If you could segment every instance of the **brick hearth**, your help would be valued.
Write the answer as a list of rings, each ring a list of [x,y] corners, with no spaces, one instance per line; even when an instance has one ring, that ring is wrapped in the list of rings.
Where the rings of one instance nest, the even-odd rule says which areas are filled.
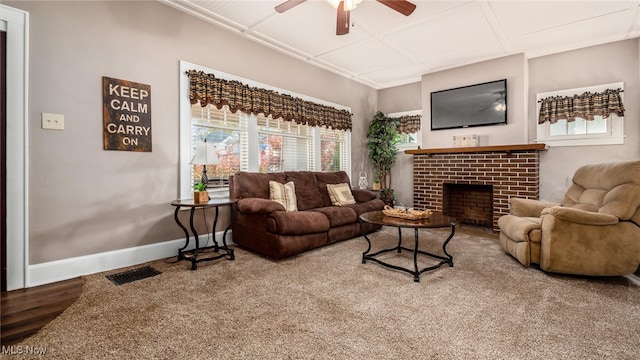
[[[492,189],[492,229],[499,232],[497,221],[499,217],[509,212],[508,198],[515,197],[538,199],[539,195],[539,151],[546,149],[543,143],[533,145],[524,145],[438,149],[409,150],[405,152],[413,155],[413,181],[414,185],[413,206],[417,209],[431,209],[437,211],[443,211],[443,204],[444,184],[490,185]],[[480,214],[482,209],[469,209],[470,214]]]

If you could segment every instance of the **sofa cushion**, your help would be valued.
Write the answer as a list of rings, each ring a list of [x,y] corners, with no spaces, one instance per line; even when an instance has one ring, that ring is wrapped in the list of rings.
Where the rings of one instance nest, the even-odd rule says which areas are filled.
[[[351,208],[347,207],[329,206],[331,207],[324,207],[308,210],[311,211],[320,212],[326,216],[329,220],[331,227],[335,227],[343,225],[348,224],[354,223],[358,221],[358,216],[355,210]]]
[[[297,197],[297,206],[299,211],[302,211],[323,206],[322,197],[315,174],[314,172],[308,171],[293,171],[291,172],[285,172],[286,182],[293,181],[295,185],[295,189]]]
[[[327,189],[327,184],[351,183],[348,176],[345,171],[339,171],[337,172],[317,172],[315,173],[317,180],[318,186],[320,190],[322,198],[322,206],[327,207],[332,205]]]
[[[640,160],[604,163],[600,164],[584,165],[575,171],[572,184],[565,195],[562,202],[563,206],[576,208],[587,211],[596,211],[613,215],[623,220],[628,220],[640,209]]]
[[[608,193],[604,200],[604,204],[599,210],[599,212],[614,215],[623,220],[630,220],[640,208],[640,185],[632,184],[624,184],[616,187],[610,191]]]
[[[340,206],[357,203],[356,202],[351,192],[349,184],[345,183],[338,184],[327,184],[327,190],[333,206]]]
[[[298,211],[297,206],[296,194],[295,190],[295,186],[293,182],[289,182],[285,184],[280,183],[275,181],[269,181],[270,193],[269,198],[273,201],[280,203],[284,207],[286,211]]]
[[[322,213],[311,211],[305,211],[289,212],[277,211],[270,214],[267,220],[267,231],[275,234],[288,235],[301,235],[327,231],[330,227],[330,223],[327,217]]]
[[[269,199],[269,181],[276,181],[280,183],[285,183],[285,177],[284,173],[263,173],[245,172],[241,171],[236,173],[233,177],[233,194],[229,194],[232,198],[237,200],[245,198],[258,198]]]

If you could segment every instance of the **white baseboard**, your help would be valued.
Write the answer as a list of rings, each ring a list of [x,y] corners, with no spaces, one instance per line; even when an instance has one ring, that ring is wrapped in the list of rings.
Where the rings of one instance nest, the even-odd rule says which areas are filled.
[[[29,274],[27,287],[33,287],[82,276],[139,264],[160,259],[177,256],[178,249],[184,246],[185,240],[181,239],[168,241],[113,251],[65,259],[32,265],[28,267]],[[223,231],[217,233],[215,238],[221,246]],[[199,235],[201,246],[205,246],[207,235]],[[187,249],[193,249],[196,245],[192,236]],[[227,235],[227,245],[232,244],[231,230]]]

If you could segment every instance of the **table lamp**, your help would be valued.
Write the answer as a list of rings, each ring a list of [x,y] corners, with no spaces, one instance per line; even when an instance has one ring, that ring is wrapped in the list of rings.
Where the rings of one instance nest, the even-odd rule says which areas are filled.
[[[215,165],[221,163],[215,151],[215,146],[211,143],[207,143],[206,139],[202,142],[198,143],[195,153],[190,163],[192,165],[203,165],[203,169],[202,173],[201,182],[208,185],[208,180],[206,172],[207,172],[206,167],[208,165]]]

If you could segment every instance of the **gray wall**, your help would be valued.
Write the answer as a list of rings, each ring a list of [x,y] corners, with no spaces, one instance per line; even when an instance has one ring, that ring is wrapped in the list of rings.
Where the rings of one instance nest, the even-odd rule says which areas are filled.
[[[379,100],[381,112],[397,112],[422,109],[422,148],[444,148],[453,147],[453,135],[479,134],[481,145],[494,145],[519,144],[527,142],[526,111],[526,82],[527,64],[524,55],[520,54],[482,62],[439,72],[424,75],[421,82],[387,90],[380,91]],[[507,78],[508,86],[507,100],[508,112],[508,124],[467,129],[457,129],[430,131],[430,92]],[[412,156],[400,152],[398,156],[398,160],[392,171],[396,196],[397,200],[406,205],[413,205],[413,169]],[[404,96],[411,101],[400,100]],[[420,104],[416,103],[418,96]]]
[[[497,145],[535,143],[537,122],[536,109],[536,93],[618,82],[625,82],[625,145],[554,147],[541,153],[541,168],[540,199],[560,202],[570,182],[572,175],[579,166],[589,163],[640,159],[640,130],[638,96],[638,87],[640,83],[639,39],[635,38],[527,60],[523,55],[515,55],[431,74],[424,75],[420,91],[413,85],[380,91],[379,108],[385,112],[396,112],[414,110],[415,103],[396,102],[405,95],[410,100],[421,94],[423,115],[422,122],[423,148],[452,147],[452,136],[472,133],[481,134],[481,145]],[[429,131],[429,95],[431,91],[493,80],[508,78],[508,125],[438,131]],[[394,186],[398,198],[410,203],[412,198],[412,186],[406,179],[411,177],[412,163],[406,154],[399,154],[398,163],[393,169],[394,179],[402,178],[398,187]]]
[[[179,59],[299,93],[352,107],[353,116],[353,150],[354,168],[366,144],[366,128],[377,107],[377,92],[368,87],[288,57],[157,2],[146,1],[132,2],[109,1],[91,2],[18,2],[4,1],[6,5],[30,12],[29,169],[29,264],[36,264],[182,238],[183,234],[174,222],[170,202],[178,197],[179,117]],[[102,141],[102,75],[151,85],[152,151],[148,153],[104,151]],[[41,130],[40,117],[43,112],[65,114],[65,131]],[[357,185],[358,168],[350,176]]]
[[[379,110],[385,113],[391,113],[416,110],[422,109],[422,83],[418,82],[401,86],[385,89],[379,91]],[[397,157],[397,161],[391,171],[392,177],[392,188],[395,189],[396,199],[398,203],[408,206],[413,206],[413,194],[411,190],[413,187],[413,156],[404,153],[404,151],[399,151]]]
[[[638,138],[640,134],[640,108],[637,100],[640,96],[638,87],[640,82],[638,49],[639,39],[636,38],[533,59],[529,61],[529,113],[530,141],[536,138],[536,93],[556,90],[569,89],[624,81],[625,131],[626,138],[623,145],[578,146],[566,147],[553,147],[541,154],[541,199],[560,202],[576,169],[584,164],[625,160],[635,160],[640,158],[640,142]]]
[[[527,142],[526,125],[527,103],[526,99],[527,63],[523,53],[493,60],[478,63],[434,73],[424,75],[422,79],[422,99],[423,121],[427,120],[423,129],[422,144],[424,148],[445,148],[453,146],[453,136],[458,135],[477,134],[480,138],[480,145],[500,145],[521,144]],[[462,129],[454,129],[430,131],[430,92],[507,78],[507,125],[486,126]]]
[[[507,77],[509,81],[509,124],[494,132],[494,127],[478,130],[489,145],[532,142],[534,135],[535,92],[619,81],[624,81],[627,111],[625,124],[627,137],[625,145],[613,146],[557,148],[543,154],[541,198],[554,200],[565,186],[566,179],[580,163],[638,158],[638,98],[638,39],[634,39],[530,60],[518,55],[471,65],[424,76],[422,82],[377,92],[373,89],[288,57],[156,2],[23,2],[3,1],[7,5],[30,12],[29,171],[29,263],[34,264],[182,238],[181,230],[174,224],[170,202],[178,196],[178,61],[184,60],[263,83],[352,107],[354,126],[352,136],[352,183],[357,184],[358,172],[366,165],[366,129],[375,111],[394,112],[422,108],[428,115],[428,95],[430,91]],[[151,85],[153,153],[106,151],[102,150],[102,75]],[[411,202],[411,159],[402,153],[394,172],[394,184],[401,202]],[[470,133],[465,130],[432,133],[425,128],[423,147],[450,147],[452,135]],[[41,130],[40,117],[43,112],[64,113],[66,130],[62,131]],[[428,128],[429,118],[423,115],[423,124]]]

